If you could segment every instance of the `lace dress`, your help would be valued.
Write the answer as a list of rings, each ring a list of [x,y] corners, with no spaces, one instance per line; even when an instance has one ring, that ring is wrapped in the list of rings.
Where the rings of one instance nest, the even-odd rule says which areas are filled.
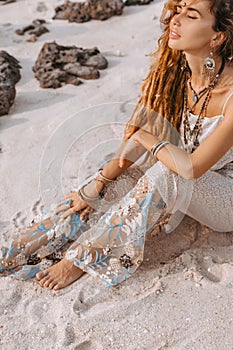
[[[85,221],[80,220],[80,214],[73,215],[61,223],[60,215],[52,215],[43,221],[34,224],[20,234],[18,239],[13,241],[10,248],[1,248],[0,253],[0,272],[2,276],[11,275],[18,279],[26,279],[34,277],[37,272],[50,266],[64,257],[86,272],[99,277],[106,286],[110,287],[118,284],[131,276],[143,260],[145,236],[167,217],[166,231],[171,232],[178,224],[182,218],[186,214],[217,231],[226,232],[233,230],[233,146],[211,169],[198,179],[186,180],[170,170],[159,161],[144,172],[136,167],[132,167],[119,176],[116,182],[109,184],[97,210],[89,216],[89,220]],[[204,118],[202,133],[199,138],[200,144],[217,127],[224,117],[224,106],[222,114],[211,118]],[[196,115],[190,115],[190,126],[195,125]],[[183,147],[183,125],[180,127],[181,140],[180,147]]]

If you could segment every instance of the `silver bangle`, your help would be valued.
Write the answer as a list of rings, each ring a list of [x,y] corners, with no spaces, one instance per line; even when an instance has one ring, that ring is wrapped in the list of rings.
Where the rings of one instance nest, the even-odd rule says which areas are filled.
[[[152,146],[151,151],[152,155],[156,158],[157,158],[157,153],[164,147],[170,143],[171,142],[165,141],[160,141],[158,142],[154,145]]]
[[[99,177],[105,181],[109,182],[113,182],[116,180],[114,179],[110,179],[106,177],[102,174],[102,170],[104,170],[102,168],[98,170],[98,175],[96,176],[101,176]]]
[[[163,142],[164,141],[159,141],[152,146],[150,151],[154,157],[154,153],[158,146],[159,147]]]
[[[84,193],[84,189],[86,186],[85,184],[83,187],[78,190],[78,193],[82,200],[85,202],[87,201],[88,202],[96,201],[96,200],[101,198],[99,194],[97,196],[93,197],[88,196]]]
[[[101,183],[105,186],[106,185],[104,181],[101,179],[94,178],[93,181],[96,181]]]

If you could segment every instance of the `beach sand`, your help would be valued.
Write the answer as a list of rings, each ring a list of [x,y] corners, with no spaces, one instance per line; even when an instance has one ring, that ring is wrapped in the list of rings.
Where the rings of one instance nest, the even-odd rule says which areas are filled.
[[[160,32],[159,16],[163,5],[163,1],[154,1],[150,5],[126,7],[122,16],[116,16],[106,21],[92,21],[81,24],[52,20],[55,7],[63,1],[51,0],[47,2],[31,0],[17,0],[17,2],[0,7],[1,18],[0,31],[1,48],[19,60],[22,66],[20,82],[16,85],[17,93],[15,102],[8,115],[0,118],[0,169],[1,173],[0,190],[1,203],[0,220],[0,243],[7,247],[19,228],[27,224],[36,216],[41,214],[66,193],[96,171],[113,154],[122,135],[123,124],[130,115],[140,94],[140,87],[147,73],[151,60],[147,55],[155,50]],[[49,349],[96,350],[108,349],[115,350],[233,350],[233,233],[212,232],[186,216],[181,224],[170,234],[162,232],[155,236],[147,239],[145,250],[145,260],[134,276],[115,288],[108,289],[100,281],[86,274],[77,282],[58,292],[42,289],[35,280],[22,282],[6,277],[0,279],[0,349],[35,350]],[[84,81],[79,87],[67,85],[55,90],[39,88],[39,82],[34,78],[32,67],[44,43],[55,41],[59,44],[90,48],[97,46],[109,62],[109,67],[101,72],[100,79]],[[47,27],[51,32],[41,36],[35,43],[26,42],[27,35],[22,37],[15,34],[15,30],[29,24],[35,18],[45,18],[48,22]]]

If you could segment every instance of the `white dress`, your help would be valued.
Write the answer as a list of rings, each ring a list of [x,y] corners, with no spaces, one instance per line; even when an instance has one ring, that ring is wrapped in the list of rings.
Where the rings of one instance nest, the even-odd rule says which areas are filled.
[[[60,260],[64,256],[78,267],[91,274],[100,277],[104,284],[110,287],[118,284],[131,276],[143,260],[144,246],[146,234],[155,228],[161,221],[166,223],[166,231],[171,232],[180,222],[185,214],[216,231],[224,232],[233,231],[233,146],[211,169],[198,179],[186,180],[166,167],[159,161],[144,172],[137,168],[130,168],[119,177],[117,181],[108,185],[104,197],[100,200],[98,210],[91,214],[87,222],[80,220],[80,213],[74,214],[61,224],[59,215],[51,215],[51,225],[44,225],[43,221],[24,231],[18,239],[13,242],[10,248],[0,248],[0,273],[4,275],[9,274],[18,279],[26,279],[34,277],[37,272]],[[233,93],[228,98],[225,104],[221,115],[210,118],[204,118],[201,134],[199,138],[200,143],[211,134],[223,119],[226,105]],[[190,115],[191,128],[195,123],[197,116]],[[181,140],[183,142],[183,122],[180,130]]]
[[[185,212],[194,219],[216,231],[227,232],[233,230],[233,146],[231,149],[201,177],[192,181],[186,180],[172,172],[159,162],[153,167],[149,169],[146,173],[152,184],[156,182],[160,173],[165,174],[166,180],[161,178],[162,185],[158,186],[159,192],[168,205],[170,210],[174,212],[178,210]],[[200,144],[210,135],[223,119],[226,106],[233,94],[232,92],[228,97],[225,103],[221,114],[210,118],[204,118],[201,133],[199,137]],[[181,142],[180,146],[184,149],[184,144],[183,121],[180,128]],[[190,113],[190,118],[189,122],[192,129],[195,124],[197,116]],[[193,146],[190,141],[187,146],[191,150]],[[165,196],[164,187],[167,191]]]

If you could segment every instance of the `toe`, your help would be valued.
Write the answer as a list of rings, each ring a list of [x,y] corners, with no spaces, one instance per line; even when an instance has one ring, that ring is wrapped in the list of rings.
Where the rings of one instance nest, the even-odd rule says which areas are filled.
[[[51,289],[55,289],[53,288],[57,285],[57,281],[53,280],[52,283],[51,281],[48,287],[48,289],[53,290]]]
[[[48,281],[50,277],[48,276],[45,277],[40,280],[39,279],[39,284],[43,287],[47,281]]]
[[[49,288],[50,284],[51,284],[55,281],[51,278],[49,278],[46,282],[45,280],[44,287],[49,289],[51,288]]]
[[[43,271],[38,272],[36,275],[37,280],[41,280],[47,275],[48,271],[47,270],[43,270]]]
[[[62,286],[59,282],[57,283],[56,284],[53,288],[53,290],[57,291],[58,290],[62,289],[63,288],[63,284]]]

